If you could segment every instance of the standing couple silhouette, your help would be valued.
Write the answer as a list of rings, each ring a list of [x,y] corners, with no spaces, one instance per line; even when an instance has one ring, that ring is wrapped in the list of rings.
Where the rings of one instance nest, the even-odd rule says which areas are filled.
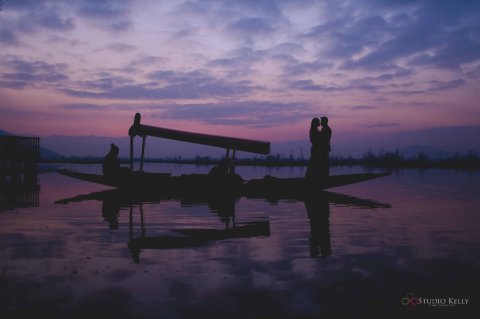
[[[305,177],[308,182],[315,183],[319,183],[329,177],[329,155],[331,148],[330,143],[332,131],[328,124],[328,117],[321,117],[321,119],[317,118],[312,118],[309,135],[311,143],[311,154],[307,169],[306,175]],[[319,132],[319,125],[323,128]]]

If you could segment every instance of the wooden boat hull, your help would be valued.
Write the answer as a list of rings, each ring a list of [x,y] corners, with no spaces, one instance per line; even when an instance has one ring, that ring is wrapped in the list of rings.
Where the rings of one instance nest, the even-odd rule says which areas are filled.
[[[312,182],[308,182],[303,178],[278,178],[267,176],[262,179],[251,180],[246,183],[243,188],[243,195],[250,197],[275,198],[304,198],[310,196],[315,196],[319,190],[323,190],[370,180],[390,175],[390,173],[363,173],[359,174],[335,175],[329,177],[324,180],[320,180],[313,183]]]
[[[301,198],[321,190],[365,181],[390,175],[389,173],[373,173],[338,175],[330,176],[325,180],[314,183],[308,183],[304,178],[278,178],[267,176],[262,179],[256,179],[245,181],[238,175],[231,175],[220,178],[204,174],[195,174],[176,176],[160,173],[149,173],[137,172],[118,179],[107,179],[102,175],[76,172],[68,170],[59,170],[59,174],[82,180],[139,193],[188,194],[200,196],[210,194],[217,196],[222,193],[231,196],[240,196],[264,198]]]

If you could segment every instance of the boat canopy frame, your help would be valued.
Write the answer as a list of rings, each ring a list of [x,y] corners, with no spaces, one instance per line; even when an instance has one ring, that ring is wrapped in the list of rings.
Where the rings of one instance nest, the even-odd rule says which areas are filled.
[[[233,160],[234,160],[236,151],[242,151],[259,154],[266,155],[270,154],[270,143],[265,141],[261,141],[241,138],[222,136],[184,131],[153,126],[141,124],[141,114],[136,112],[133,125],[129,128],[130,144],[130,169],[133,173],[134,161],[134,139],[136,135],[142,137],[142,145],[140,167],[140,171],[143,171],[143,167],[145,151],[146,137],[150,136],[181,141],[223,148],[226,149],[226,160],[231,173],[234,172]],[[232,150],[232,156],[230,159],[230,150]]]

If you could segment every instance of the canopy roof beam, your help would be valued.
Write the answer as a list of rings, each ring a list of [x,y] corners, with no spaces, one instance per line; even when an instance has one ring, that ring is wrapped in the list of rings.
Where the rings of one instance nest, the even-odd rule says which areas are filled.
[[[146,125],[140,123],[141,117],[138,112],[135,116],[134,124],[129,128],[129,136],[151,136],[187,142],[218,147],[222,148],[266,155],[270,152],[270,142],[247,139],[214,135],[190,132],[152,126]]]
[[[133,151],[134,145],[133,141],[135,136],[139,136],[143,137],[140,170],[143,170],[145,143],[146,136],[151,136],[199,144],[223,148],[227,150],[226,159],[228,162],[230,150],[233,150],[233,156],[234,158],[236,150],[266,155],[270,153],[270,143],[268,142],[247,139],[189,132],[141,124],[141,117],[140,113],[136,113],[133,125],[129,128],[130,144],[130,168],[133,172],[133,159],[134,153]]]

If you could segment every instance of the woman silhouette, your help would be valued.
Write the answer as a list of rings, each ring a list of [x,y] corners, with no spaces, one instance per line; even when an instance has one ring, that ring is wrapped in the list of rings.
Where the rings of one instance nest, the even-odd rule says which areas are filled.
[[[312,118],[309,134],[311,145],[311,150],[310,148],[311,153],[305,177],[309,182],[318,181],[320,177],[321,173],[321,137],[318,128],[320,125],[320,118]]]

